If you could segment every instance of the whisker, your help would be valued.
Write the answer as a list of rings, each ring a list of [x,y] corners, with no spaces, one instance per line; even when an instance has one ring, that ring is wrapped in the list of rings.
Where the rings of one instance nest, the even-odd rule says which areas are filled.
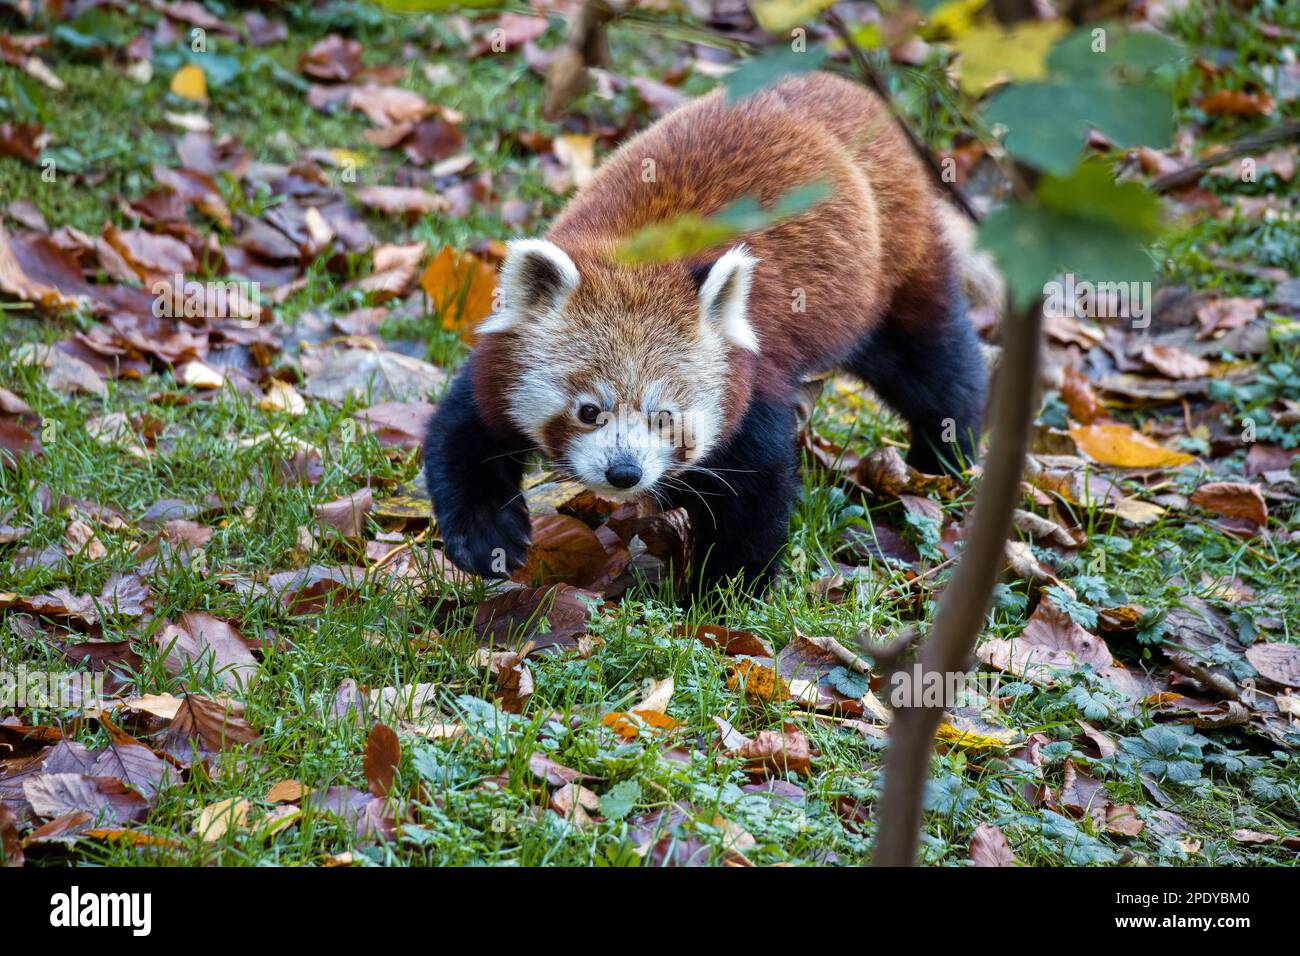
[[[733,494],[738,494],[735,489],[726,478],[719,474],[714,469],[706,468],[702,466],[694,466],[693,470],[712,477],[726,486],[729,491]]]

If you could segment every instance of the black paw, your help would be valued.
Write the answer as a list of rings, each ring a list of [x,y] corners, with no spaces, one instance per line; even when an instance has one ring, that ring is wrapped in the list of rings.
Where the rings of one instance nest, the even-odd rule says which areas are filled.
[[[487,578],[507,577],[525,563],[530,544],[531,524],[526,506],[521,498],[507,507],[483,506],[439,521],[445,555],[460,569]]]

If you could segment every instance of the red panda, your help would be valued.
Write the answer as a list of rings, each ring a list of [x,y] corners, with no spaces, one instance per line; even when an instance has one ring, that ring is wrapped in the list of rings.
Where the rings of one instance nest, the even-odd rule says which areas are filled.
[[[786,80],[736,103],[719,91],[684,105],[620,147],[570,201],[544,238],[512,241],[501,269],[501,307],[478,328],[474,349],[436,410],[425,444],[426,476],[446,555],[459,567],[486,576],[505,576],[525,561],[531,524],[519,490],[524,458],[537,452],[606,498],[653,494],[662,505],[686,507],[694,530],[697,589],[740,575],[754,591],[769,583],[784,543],[798,481],[794,390],[809,375],[840,368],[867,381],[911,426],[910,463],[928,472],[975,456],[986,389],[985,363],[959,286],[968,266],[928,175],[878,98],[853,82],[819,73]],[[791,192],[816,181],[829,188],[824,197],[804,211],[687,261],[630,266],[615,258],[620,243],[643,228],[690,213],[710,216],[746,196],[768,209]]]

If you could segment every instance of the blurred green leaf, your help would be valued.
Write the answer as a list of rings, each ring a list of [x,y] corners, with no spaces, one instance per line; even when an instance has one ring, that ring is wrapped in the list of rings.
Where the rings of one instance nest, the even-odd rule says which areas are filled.
[[[1063,213],[1099,220],[1123,227],[1145,241],[1153,241],[1159,236],[1162,205],[1158,196],[1136,182],[1116,183],[1107,165],[1100,161],[1089,161],[1081,164],[1068,178],[1045,176],[1036,186],[1036,193],[1044,205]]]
[[[726,78],[727,97],[732,102],[741,100],[777,82],[785,76],[812,72],[819,68],[826,56],[825,47],[818,46],[802,51],[796,51],[788,44],[782,43],[755,57],[743,61],[739,67]]]
[[[1149,71],[1180,60],[1187,55],[1181,44],[1165,35],[1151,31],[1128,30],[1123,24],[1112,22],[1088,25],[1075,30],[1057,44],[1047,58],[1048,69],[1056,76],[1075,78],[1136,78]],[[1104,50],[1098,48],[1097,30],[1103,30]]]
[[[1155,272],[1143,243],[1136,235],[1116,225],[1061,213],[1045,207],[1020,204],[997,210],[986,219],[980,230],[980,245],[994,254],[1008,281],[1014,301],[1019,308],[1041,295],[1044,282],[1067,269],[1079,277],[1093,281],[1150,281]]]
[[[830,194],[830,185],[822,181],[812,181],[791,190],[765,211],[754,196],[742,196],[715,214],[707,217],[693,212],[642,228],[622,242],[615,252],[615,260],[626,265],[676,261],[688,258],[731,240],[763,229],[774,223],[794,216],[810,208]]]
[[[1008,131],[1005,141],[1006,149],[1023,162],[1056,176],[1068,175],[1075,166],[1088,127],[1095,127],[1120,147],[1146,145],[1158,148],[1169,145],[1173,130],[1173,101],[1166,92],[1144,86],[1120,87],[1098,82],[1050,82],[1013,85],[997,93],[985,114],[986,123],[1004,125]]]

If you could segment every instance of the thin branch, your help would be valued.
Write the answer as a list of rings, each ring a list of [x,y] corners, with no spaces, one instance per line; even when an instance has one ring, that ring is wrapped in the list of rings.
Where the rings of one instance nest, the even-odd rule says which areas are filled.
[[[1291,121],[1259,132],[1246,135],[1221,146],[1214,155],[1184,168],[1158,177],[1151,182],[1150,189],[1157,193],[1164,193],[1196,182],[1208,171],[1231,159],[1252,153],[1271,144],[1300,138],[1300,121]]]
[[[914,154],[923,162],[937,186],[974,222],[980,222],[980,216],[956,184],[944,177],[942,167],[933,153],[913,130],[896,106],[883,79],[854,39],[843,20],[832,10],[826,10],[822,17],[846,46],[864,82],[885,104],[896,124],[907,139]]]
[[[965,548],[940,603],[933,626],[920,651],[919,669],[922,681],[935,674],[946,687],[945,675],[965,673],[970,667],[973,650],[990,603],[995,578],[1004,563],[1005,542],[1020,489],[1020,481],[1036,402],[1042,314],[1038,301],[1019,311],[1008,308],[1003,363],[997,379],[990,443]],[[896,706],[885,763],[884,791],[877,816],[877,835],[872,858],[875,866],[911,866],[916,860],[922,822],[924,792],[929,773],[934,736],[943,715],[943,706]],[[916,692],[908,704],[925,699],[913,685]]]

